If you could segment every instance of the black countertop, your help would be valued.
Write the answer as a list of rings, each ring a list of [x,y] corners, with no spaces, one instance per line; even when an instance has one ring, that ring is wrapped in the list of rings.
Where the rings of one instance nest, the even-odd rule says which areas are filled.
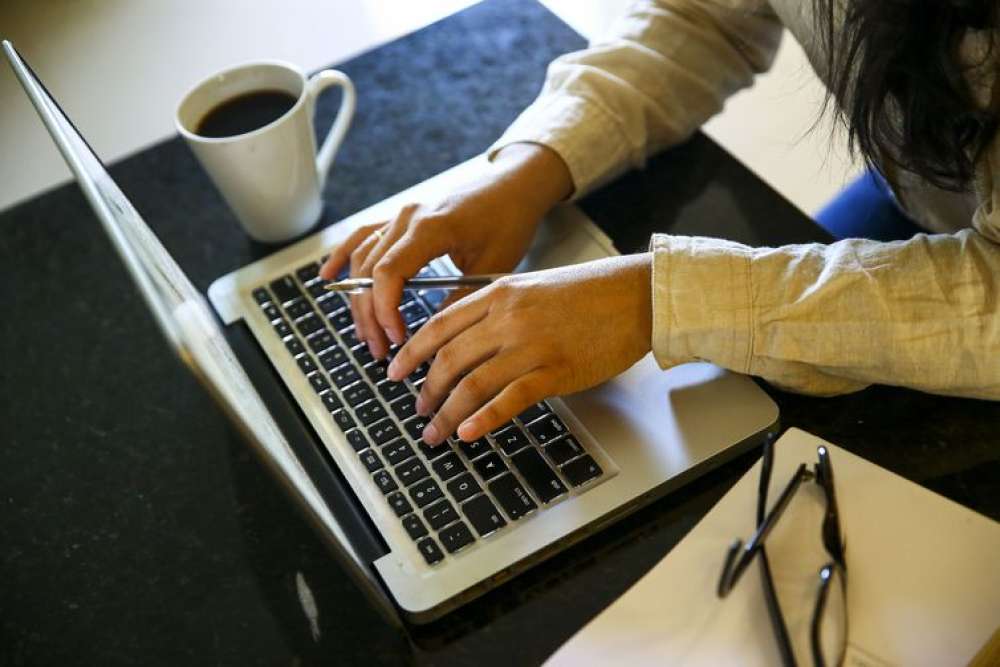
[[[0,214],[0,303],[5,307],[0,342],[0,664],[480,664],[537,664],[653,566],[745,471],[757,454],[746,455],[579,544],[431,626],[409,629],[404,637],[384,625],[193,379],[172,357],[76,186],[68,184]],[[326,188],[326,225],[482,151],[536,94],[550,58],[585,45],[580,37],[531,0],[490,0],[446,20],[338,66],[353,78],[359,91],[358,114]],[[1000,407],[994,403],[937,397],[889,387],[875,387],[852,395],[819,400],[767,389],[780,405],[784,426],[799,426],[997,520],[1000,516]],[[709,139],[697,136],[588,198],[583,206],[626,252],[644,248],[652,231],[714,235],[763,245],[827,240],[820,229]],[[248,242],[184,145],[175,138],[113,165],[112,174],[199,289],[206,289],[213,279],[274,250]],[[320,614],[310,625],[298,599],[306,586]],[[323,133],[337,100],[323,99],[318,114]]]

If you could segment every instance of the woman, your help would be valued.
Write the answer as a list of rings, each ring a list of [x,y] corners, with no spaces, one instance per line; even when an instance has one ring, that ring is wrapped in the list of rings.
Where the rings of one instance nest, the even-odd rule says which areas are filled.
[[[852,238],[835,243],[756,249],[713,239],[654,235],[648,253],[506,278],[459,301],[436,316],[401,348],[389,367],[390,378],[403,378],[423,360],[437,354],[418,398],[418,412],[434,415],[423,436],[432,445],[455,432],[464,440],[476,439],[543,397],[585,389],[624,370],[651,350],[663,368],[700,358],[791,390],[822,395],[854,391],[877,382],[954,395],[1000,398],[1000,244],[1000,216],[994,199],[1000,194],[1000,151],[994,139],[999,88],[994,90],[996,3],[971,0],[838,0],[815,0],[647,0],[637,3],[605,40],[554,61],[540,96],[489,151],[492,169],[443,201],[408,206],[390,223],[362,228],[332,254],[321,275],[329,279],[349,260],[352,274],[375,277],[373,294],[352,298],[358,334],[379,358],[406,335],[397,307],[404,282],[432,258],[447,253],[465,273],[507,272],[521,260],[543,214],[558,202],[579,197],[627,169],[641,166],[646,156],[684,140],[773,60],[784,26],[803,44],[866,161],[891,183],[899,205],[930,234],[890,243]]]

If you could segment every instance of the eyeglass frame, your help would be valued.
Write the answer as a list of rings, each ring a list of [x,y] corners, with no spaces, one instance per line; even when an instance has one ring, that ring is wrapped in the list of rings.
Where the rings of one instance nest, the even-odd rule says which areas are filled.
[[[825,493],[826,505],[821,531],[824,547],[832,559],[819,570],[820,586],[813,612],[810,631],[811,647],[815,664],[820,667],[826,667],[820,648],[820,626],[829,593],[829,585],[838,567],[841,575],[839,579],[845,604],[844,617],[844,646],[837,664],[842,662],[847,638],[846,597],[847,566],[845,557],[846,545],[844,541],[834,483],[833,469],[828,450],[824,445],[817,448],[817,462],[811,471],[806,463],[800,464],[770,511],[766,512],[767,498],[773,466],[775,434],[770,434],[764,444],[758,490],[757,529],[746,545],[738,538],[729,546],[717,588],[718,597],[723,598],[727,596],[755,556],[760,556],[763,585],[769,615],[784,665],[790,667],[796,665],[791,643],[778,599],[764,545],[768,536],[781,517],[802,482],[815,481]]]

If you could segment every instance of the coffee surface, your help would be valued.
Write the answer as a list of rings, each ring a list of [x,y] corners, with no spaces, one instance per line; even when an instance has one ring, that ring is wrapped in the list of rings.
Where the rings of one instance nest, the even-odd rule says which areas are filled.
[[[278,119],[290,110],[298,99],[285,91],[273,90],[259,90],[243,94],[224,101],[209,111],[197,125],[196,134],[210,138],[221,138],[234,136],[246,133],[264,126]]]

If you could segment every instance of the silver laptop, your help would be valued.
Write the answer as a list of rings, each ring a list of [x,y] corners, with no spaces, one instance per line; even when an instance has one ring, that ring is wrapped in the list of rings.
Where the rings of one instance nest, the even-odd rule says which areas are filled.
[[[340,295],[326,293],[316,272],[325,254],[359,225],[388,218],[403,204],[444,195],[471,170],[479,169],[478,159],[464,163],[216,281],[208,292],[209,306],[108,175],[105,168],[8,41],[3,50],[173,350],[197,376],[317,528],[333,554],[391,623],[431,621],[580,539],[755,445],[777,423],[778,408],[752,380],[700,362],[662,371],[649,356],[623,374],[590,391],[538,403],[492,434],[470,444],[452,439],[445,447],[427,448],[419,438],[425,421],[414,413],[414,398],[426,372],[426,366],[399,384],[384,379],[385,362],[373,359],[354,337],[350,311]],[[519,271],[573,263],[617,254],[609,239],[576,208],[562,207],[549,216]],[[412,332],[433,316],[443,295],[433,291],[408,292],[400,309]],[[456,272],[445,257],[423,269],[427,275]]]

